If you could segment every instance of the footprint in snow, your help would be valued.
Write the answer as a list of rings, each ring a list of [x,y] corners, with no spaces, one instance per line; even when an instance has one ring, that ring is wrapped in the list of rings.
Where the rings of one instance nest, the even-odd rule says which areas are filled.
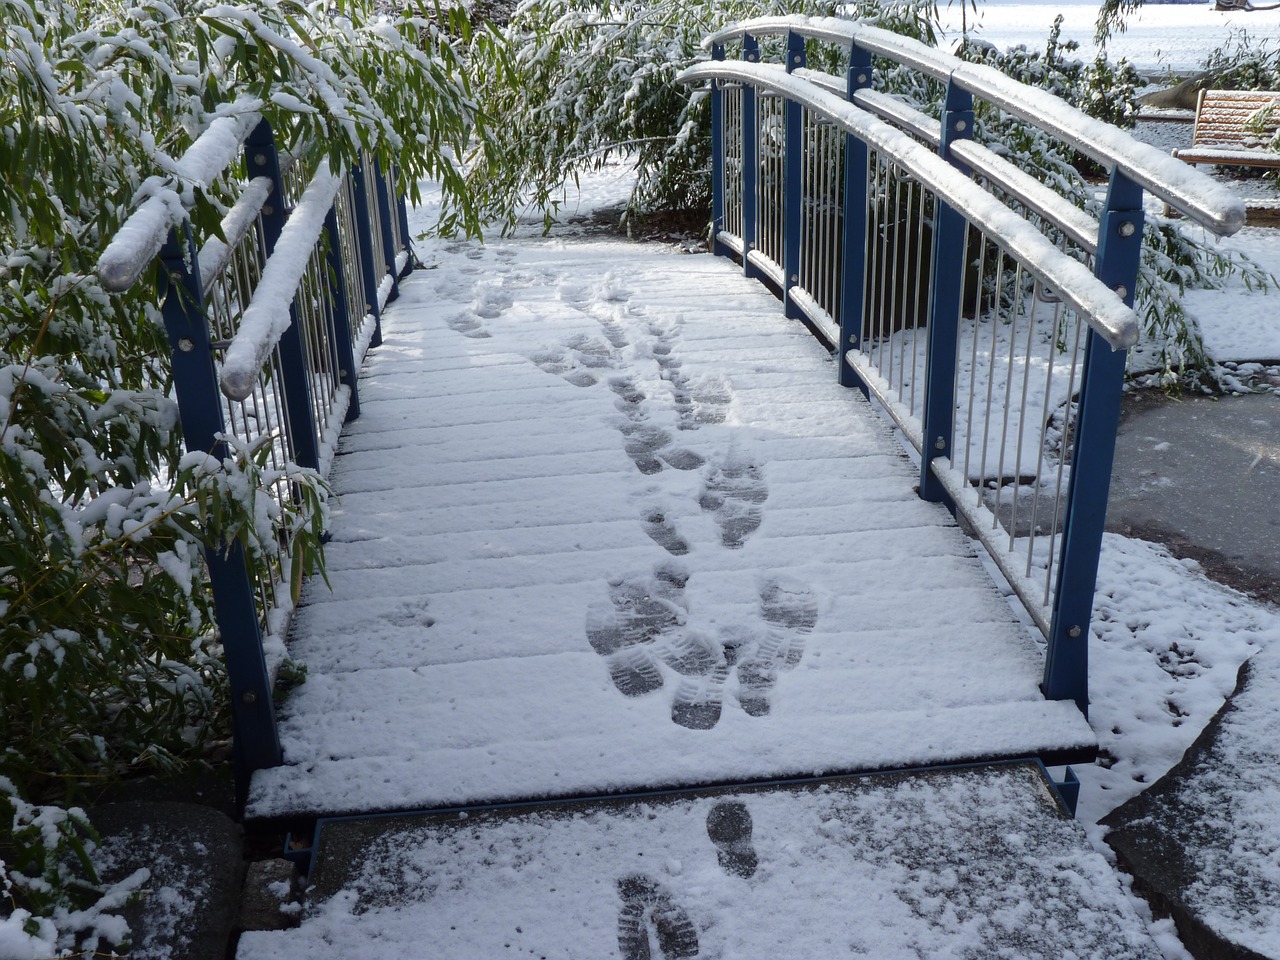
[[[762,505],[769,495],[760,467],[749,460],[730,455],[723,463],[712,466],[706,474],[699,502],[703,510],[712,513],[720,530],[722,544],[729,549],[741,548],[748,537],[758,529],[763,519]]]
[[[491,334],[485,329],[479,316],[469,312],[463,312],[445,321],[450,329],[466,337],[473,339],[491,338]]]
[[[685,909],[676,903],[669,891],[660,883],[647,875],[636,873],[617,879],[617,889],[622,902],[618,918],[618,936],[619,952],[623,960],[685,960],[696,957],[700,951],[697,931]]]
[[[598,382],[598,378],[586,370],[580,368],[572,354],[561,348],[550,348],[530,355],[530,359],[540,369],[547,373],[558,376],[576,387],[590,387]]]
[[[670,520],[660,508],[653,508],[645,512],[643,519],[645,533],[656,543],[674,556],[681,556],[687,554],[690,549],[690,545],[678,532]]]
[[[759,625],[723,627],[715,637],[687,626],[688,606],[683,594],[688,575],[682,568],[671,563],[656,567],[652,575],[616,579],[609,582],[609,599],[589,607],[585,630],[591,647],[605,659],[611,681],[626,697],[641,697],[664,687],[663,665],[680,677],[672,698],[671,721],[691,730],[710,730],[720,722],[729,679],[736,677],[735,699],[749,716],[765,716],[771,712],[773,690],[781,673],[792,669],[802,660],[806,638],[817,621],[817,603],[810,590],[801,582],[780,577],[765,578],[759,590]]]
[[[735,665],[738,683],[737,698],[744,711],[751,716],[763,716],[770,713],[772,693],[780,673],[794,668],[802,660],[807,636],[815,626],[818,614],[816,600],[810,590],[798,580],[770,577],[763,581],[760,590],[760,614],[765,626],[763,632],[752,637],[753,642],[735,645],[732,652],[726,644],[726,660]]]
[[[624,440],[624,449],[641,473],[648,475],[662,471],[664,463],[680,471],[696,470],[706,462],[700,455],[686,449],[672,446],[672,437],[668,432],[658,427],[642,422],[629,422],[620,427]]]
[[[586,626],[587,639],[596,653],[605,658],[611,679],[620,692],[629,697],[642,696],[663,686],[663,678],[656,659],[653,641],[683,624],[688,612],[683,593],[688,573],[674,565],[656,567],[652,575],[617,579],[609,582],[609,600],[593,604],[588,610]]]
[[[739,801],[724,801],[714,804],[708,813],[706,825],[709,838],[715,846],[720,867],[727,873],[746,879],[754,875],[758,867],[758,857],[752,842],[753,824],[751,815],[745,804]]]

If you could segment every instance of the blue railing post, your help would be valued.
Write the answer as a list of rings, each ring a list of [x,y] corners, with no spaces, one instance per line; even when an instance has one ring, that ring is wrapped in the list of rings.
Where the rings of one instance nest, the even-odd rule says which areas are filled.
[[[377,207],[387,274],[391,279],[391,288],[386,302],[397,300],[399,294],[398,273],[395,263],[397,253],[392,222],[393,213],[386,178],[383,173],[380,161],[374,157],[374,178]]]
[[[278,344],[286,411],[289,421],[289,433],[293,446],[293,460],[300,466],[315,469],[319,467],[319,441],[312,402],[310,378],[300,322],[298,305],[296,299],[290,304],[290,322]],[[262,120],[243,144],[248,178],[266,177],[271,180],[272,190],[262,210],[263,239],[266,257],[273,253],[287,219],[284,187],[274,135],[268,121]]]
[[[277,766],[283,761],[272,700],[271,684],[264,657],[255,595],[242,545],[237,540],[226,546],[207,545],[205,555],[231,692],[234,762],[238,802],[243,805],[252,771]],[[227,454],[225,442],[218,438],[226,430],[202,293],[196,249],[188,223],[171,232],[163,251],[162,313],[172,353],[174,385],[186,449],[191,452],[206,452],[221,461]]]
[[[760,275],[758,270],[750,264],[750,253],[756,248],[757,226],[756,220],[758,196],[759,170],[756,113],[756,91],[750,84],[744,84],[742,92],[742,157],[743,265],[744,277],[755,278]],[[760,58],[758,41],[749,35],[743,35],[743,60],[749,63],[758,63]]]
[[[799,283],[799,268],[802,220],[803,118],[801,105],[797,102],[788,98],[785,103],[784,123],[783,220],[783,302],[785,315],[790,319],[803,319],[804,313],[789,297],[790,289]],[[805,41],[800,34],[788,30],[786,42],[786,72],[791,73],[805,65]]]
[[[1048,699],[1071,699],[1088,715],[1088,651],[1089,629],[1118,427],[1127,351],[1113,349],[1092,329],[1088,333],[1075,427],[1075,434],[1052,619],[1048,643],[1043,690]],[[1115,291],[1132,307],[1140,262],[1143,227],[1142,188],[1116,169],[1112,173],[1105,209],[1100,219],[1095,275]]]
[[[848,353],[860,350],[864,325],[868,207],[868,179],[869,151],[865,142],[851,134],[845,134],[842,228],[840,341],[837,352],[839,382],[843,386],[860,388],[865,395],[869,395],[866,386],[846,360]],[[871,87],[873,79],[871,54],[853,44],[851,49],[847,80],[847,99],[852,101],[857,90]]]
[[[365,311],[374,317],[374,328],[370,341],[371,348],[378,346],[382,343],[381,322],[381,308],[378,295],[379,279],[374,261],[372,219],[364,169],[364,158],[349,172],[353,191],[357,247],[365,294],[369,301],[365,306]]]
[[[723,103],[724,97],[720,81],[712,79],[710,99],[711,121],[712,209],[710,247],[714,256],[727,256],[727,248],[720,242],[719,235],[724,230],[725,180],[724,107]],[[725,48],[723,44],[717,43],[712,45],[712,60],[725,61]]]
[[[955,367],[962,292],[965,273],[967,222],[962,213],[937,198],[932,251],[933,281],[930,293],[927,333],[927,369],[923,418],[920,495],[923,499],[936,502],[946,500],[944,488],[933,475],[931,464],[936,457],[950,457],[955,413]],[[960,169],[968,171],[950,156],[950,145],[954,140],[972,138],[974,119],[972,97],[952,80],[948,83],[941,122],[940,154]]]
[[[336,204],[326,213],[325,226],[327,253],[327,265],[332,300],[334,347],[338,365],[337,374],[338,382],[349,387],[350,396],[344,422],[355,420],[360,415],[360,404],[358,388],[358,360],[352,338],[350,316],[351,308],[342,253]]]

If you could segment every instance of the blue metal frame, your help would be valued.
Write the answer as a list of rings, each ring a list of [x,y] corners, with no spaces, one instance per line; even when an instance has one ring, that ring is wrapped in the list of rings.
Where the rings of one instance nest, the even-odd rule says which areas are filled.
[[[256,598],[242,545],[236,540],[220,549],[206,546],[205,555],[231,692],[233,755],[238,803],[243,805],[252,771],[281,764],[282,756],[271,693],[271,684],[263,653]],[[187,451],[209,453],[220,461],[227,455],[226,443],[217,438],[226,431],[203,297],[197,251],[189,223],[172,232],[161,254],[164,270],[161,287],[162,314],[171,348],[174,386]]]
[[[927,337],[928,365],[923,413],[920,495],[925,501],[946,502],[947,496],[942,485],[933,474],[930,463],[937,457],[950,457],[954,426],[956,353],[965,265],[965,253],[968,224],[962,213],[937,198],[933,243],[933,282],[930,294]],[[944,103],[940,155],[959,168],[966,169],[951,157],[950,146],[955,140],[972,138],[974,121],[972,96],[953,82],[949,82]]]
[[[1086,716],[1088,711],[1088,652],[1089,628],[1119,420],[1127,351],[1113,349],[1092,329],[1088,334],[1080,391],[1055,596],[1042,690],[1048,699],[1072,699]],[[1095,274],[1132,307],[1140,262],[1143,229],[1142,188],[1116,169],[1112,172],[1105,210],[1101,214]]]
[[[869,150],[866,143],[852,134],[845,133],[842,234],[840,342],[837,346],[838,375],[841,386],[856,387],[869,396],[867,387],[846,360],[847,354],[858,351],[861,347],[865,308],[866,254],[868,215],[868,180]],[[851,103],[857,90],[871,87],[873,80],[872,58],[869,52],[851,45],[847,82],[847,98]]]
[[[759,177],[758,140],[756,126],[756,93],[754,87],[747,84],[742,89],[742,153],[743,267],[744,276],[757,279],[762,275],[750,262],[750,252],[756,248],[756,225]],[[754,37],[746,34],[743,38],[743,60],[750,63],[759,62],[759,43]]]
[[[310,378],[296,300],[290,303],[290,323],[278,342],[286,410],[295,461],[299,466],[314,469],[319,467],[319,439],[312,401]],[[283,181],[274,135],[268,122],[263,119],[245,142],[245,163],[249,178],[266,177],[272,181],[272,189],[263,209],[261,218],[265,253],[268,258],[273,253],[287,219]]]
[[[783,286],[782,295],[785,315],[790,319],[803,319],[804,312],[790,300],[790,289],[799,283],[799,263],[801,242],[802,169],[803,151],[803,122],[801,106],[795,101],[787,99],[784,108],[783,235]],[[805,44],[803,36],[789,31],[786,38],[786,71],[790,73],[805,66]]]

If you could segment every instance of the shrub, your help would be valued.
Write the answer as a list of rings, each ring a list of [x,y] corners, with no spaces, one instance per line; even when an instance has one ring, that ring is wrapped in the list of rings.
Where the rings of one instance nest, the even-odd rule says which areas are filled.
[[[6,736],[0,759],[0,942],[25,942],[38,955],[119,942],[125,931],[109,915],[127,889],[100,890],[91,870],[92,832],[68,804],[86,779],[175,770],[201,759],[208,741],[226,736],[225,675],[202,567],[203,552],[239,540],[259,567],[291,563],[278,555],[286,528],[308,556],[317,549],[323,489],[315,475],[295,467],[267,468],[266,437],[231,446],[224,462],[183,454],[153,271],[125,294],[106,294],[94,273],[96,261],[138,198],[163,187],[175,191],[203,232],[212,232],[235,191],[229,176],[204,191],[174,176],[174,162],[216,115],[260,109],[296,153],[350,163],[361,148],[397,164],[410,196],[423,176],[444,181],[451,226],[478,230],[480,213],[461,188],[460,163],[474,136],[484,137],[453,40],[426,18],[376,18],[360,0],[308,5],[292,0],[248,0],[233,7],[202,0],[123,2],[78,0],[0,0],[0,485],[0,716]],[[303,501],[282,506],[266,492],[283,476]]]

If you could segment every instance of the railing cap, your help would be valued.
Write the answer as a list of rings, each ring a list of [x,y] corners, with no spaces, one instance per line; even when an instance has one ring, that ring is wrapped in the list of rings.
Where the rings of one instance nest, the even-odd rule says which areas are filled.
[[[832,17],[816,18],[794,15],[748,19],[723,28],[703,39],[704,48],[746,35],[778,35],[793,31],[811,39],[855,44],[860,48],[914,68],[941,82],[950,80],[971,93],[1049,133],[1109,169],[1117,168],[1149,193],[1218,235],[1230,235],[1244,226],[1245,205],[1229,188],[1189,165],[1148,144],[1141,143],[1126,132],[1086,114],[1047,91],[1015,81],[989,65],[969,63],[923,43],[862,22]]]

